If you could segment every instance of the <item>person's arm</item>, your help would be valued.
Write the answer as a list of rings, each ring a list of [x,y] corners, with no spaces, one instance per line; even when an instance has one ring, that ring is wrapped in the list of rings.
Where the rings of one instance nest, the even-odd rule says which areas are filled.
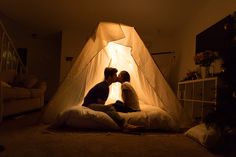
[[[127,101],[129,91],[127,89],[123,89],[122,92],[122,98],[124,102],[124,105]]]

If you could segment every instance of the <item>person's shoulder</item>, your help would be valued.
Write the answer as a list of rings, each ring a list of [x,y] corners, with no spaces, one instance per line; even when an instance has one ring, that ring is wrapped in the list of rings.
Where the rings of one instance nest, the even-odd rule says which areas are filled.
[[[106,81],[102,81],[101,83],[100,81],[100,84],[105,86],[109,86],[107,82]]]
[[[105,81],[102,81],[98,83],[94,86],[102,85],[105,84]]]
[[[122,85],[130,85],[130,82],[126,81],[127,82],[123,82]]]
[[[128,87],[128,89],[132,87],[130,83],[128,82],[124,82],[123,84],[122,82],[122,87],[123,89],[127,89]]]
[[[102,86],[103,86],[103,82],[100,82],[96,84],[93,86],[93,89],[96,88],[94,89],[99,88]]]
[[[99,83],[95,86],[102,88],[109,88],[109,86],[106,81],[103,81]]]

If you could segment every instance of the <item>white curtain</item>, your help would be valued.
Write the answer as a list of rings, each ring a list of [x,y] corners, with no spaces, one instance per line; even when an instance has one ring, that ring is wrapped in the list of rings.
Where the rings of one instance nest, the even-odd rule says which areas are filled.
[[[90,38],[79,55],[66,78],[50,102],[44,116],[45,123],[54,121],[58,113],[59,113],[66,109],[75,105],[81,105],[85,94],[97,83],[104,79],[104,69],[109,66],[117,68],[120,71],[125,70],[129,72],[131,77],[131,83],[138,95],[140,103],[143,104],[157,106],[161,108],[171,115],[178,125],[180,122],[182,109],[175,95],[169,86],[158,68],[155,64],[147,49],[133,27],[131,27],[119,24],[109,23],[100,23],[95,33],[95,35]],[[110,86],[110,93],[106,104],[112,103],[118,99],[121,99],[120,94],[120,83],[115,83]]]

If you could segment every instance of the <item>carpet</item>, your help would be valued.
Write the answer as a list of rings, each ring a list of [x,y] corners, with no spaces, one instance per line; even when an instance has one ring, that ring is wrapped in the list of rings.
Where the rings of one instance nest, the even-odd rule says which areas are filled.
[[[47,129],[47,125],[37,123],[32,116],[11,120],[15,122],[2,122],[0,130],[0,144],[5,146],[5,150],[0,153],[0,156],[7,157],[80,157],[144,157],[215,157],[218,155],[213,154],[197,143],[180,133],[143,132],[140,134],[126,134],[118,132],[104,132],[82,131],[48,131]]]

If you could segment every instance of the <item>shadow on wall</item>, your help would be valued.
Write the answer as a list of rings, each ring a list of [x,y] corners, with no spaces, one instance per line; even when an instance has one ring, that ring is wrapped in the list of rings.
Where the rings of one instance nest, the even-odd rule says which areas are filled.
[[[176,56],[175,52],[161,52],[157,53],[151,53],[152,57],[162,73],[169,84],[174,91],[174,86],[172,84],[173,80],[172,76],[172,72],[174,68],[175,64],[175,54]]]

